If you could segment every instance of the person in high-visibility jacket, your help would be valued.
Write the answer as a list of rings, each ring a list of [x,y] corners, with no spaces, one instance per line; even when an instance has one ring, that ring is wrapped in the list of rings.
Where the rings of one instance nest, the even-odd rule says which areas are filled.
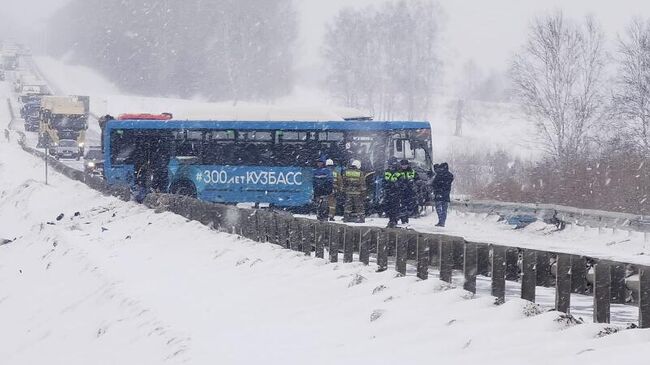
[[[365,222],[365,207],[366,187],[364,174],[361,170],[361,162],[358,160],[353,160],[350,164],[348,168],[343,174],[342,180],[343,186],[343,191],[345,194],[344,221],[361,223]]]
[[[399,215],[403,224],[409,223],[409,218],[416,215],[418,209],[416,195],[416,181],[418,177],[417,173],[412,169],[408,160],[404,159],[400,161],[398,186],[400,193],[400,211]]]
[[[342,180],[340,172],[336,168],[332,159],[326,159],[326,167],[331,170],[332,175],[333,179],[333,189],[332,193],[328,197],[328,208],[329,212],[328,216],[330,221],[334,221],[334,218],[336,214],[337,204],[337,200],[341,193],[341,186]]]
[[[384,211],[389,219],[388,228],[393,228],[397,226],[400,212],[400,192],[398,184],[401,174],[397,159],[394,157],[388,161],[388,167],[384,173],[384,182],[383,189],[384,187],[383,203]]]

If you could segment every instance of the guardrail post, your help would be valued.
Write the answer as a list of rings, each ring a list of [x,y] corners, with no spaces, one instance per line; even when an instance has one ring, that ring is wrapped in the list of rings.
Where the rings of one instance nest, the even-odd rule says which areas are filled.
[[[292,238],[291,231],[291,224],[292,218],[286,215],[282,214],[278,216],[279,220],[278,226],[279,230],[278,235],[280,245],[285,248],[290,249],[291,245],[290,242]]]
[[[343,262],[348,263],[353,262],[353,255],[355,246],[358,245],[359,237],[359,228],[354,226],[348,226],[346,228],[343,254],[344,252]]]
[[[440,242],[439,253],[440,261],[439,268],[440,272],[439,274],[440,280],[450,283],[452,282],[453,268],[454,261],[453,242],[446,242],[442,240]]]
[[[489,245],[485,244],[477,244],[477,274],[479,275],[488,276],[490,272],[489,265],[490,267],[490,261],[489,254],[490,250]]]
[[[260,211],[256,209],[251,211],[250,215],[252,223],[252,232],[253,240],[261,243],[264,232],[264,231],[262,223],[259,212]]]
[[[542,251],[537,251],[536,257],[537,285],[546,287],[550,287],[551,273],[550,256],[548,252]]]
[[[410,239],[411,233],[401,232],[396,235],[396,253],[395,268],[398,273],[405,275],[406,273],[406,267],[408,251],[408,246]]]
[[[594,285],[594,323],[609,323],[610,317],[610,299],[611,295],[610,291],[611,275],[610,276],[611,271],[609,265],[603,262],[598,262],[594,268],[595,272]]]
[[[650,267],[640,267],[639,272],[639,328],[650,328]]]
[[[377,263],[378,267],[377,271],[380,272],[387,270],[388,266],[388,249],[387,249],[389,238],[389,232],[383,229],[377,232]]]
[[[294,251],[300,251],[302,247],[302,235],[301,222],[296,218],[292,218],[290,225],[290,249]]]
[[[278,214],[274,213],[276,212],[271,212],[270,215],[270,233],[269,231],[270,238],[270,242],[274,244],[279,244],[280,242],[280,238],[278,237],[279,227],[279,219]]]
[[[529,249],[524,249],[523,253],[522,262],[521,296],[522,299],[535,303],[536,289],[537,280],[536,267],[536,251]]]
[[[396,230],[392,229],[391,229],[389,230],[388,231],[388,241],[387,246],[388,256],[395,256],[396,254],[397,242],[398,239]]]
[[[462,270],[463,269],[464,259],[464,240],[457,240],[457,239],[453,241],[453,268],[458,270]]]
[[[582,256],[577,256],[575,255],[571,257],[571,267],[572,293],[585,294],[587,287],[587,272],[586,259]]]
[[[324,258],[324,247],[329,244],[330,230],[331,226],[325,222],[321,224],[317,224],[316,227],[315,257],[320,258]]]
[[[439,264],[440,256],[439,252],[440,244],[440,240],[439,236],[427,235],[427,240],[429,252],[429,264],[432,266],[437,265]]]
[[[303,222],[303,245],[302,249],[303,253],[307,256],[311,256],[312,247],[314,246],[316,241],[315,237],[316,233],[315,234],[316,224],[313,222]]]
[[[505,279],[511,281],[517,281],[518,277],[518,248],[506,248],[506,254]]]
[[[272,216],[271,212],[270,212],[266,210],[262,211],[257,212],[259,213],[258,217],[262,219],[261,223],[262,227],[262,236],[261,241],[264,242],[270,242],[271,230]]]
[[[417,260],[417,234],[419,234],[420,233],[416,233],[416,237],[414,240],[411,235],[407,235],[407,261],[410,260]]]
[[[565,313],[569,313],[570,309],[571,289],[572,285],[571,274],[571,255],[560,253],[557,256],[556,292],[555,299],[555,310]]]
[[[477,244],[470,242],[465,242],[464,247],[464,269],[464,282],[463,287],[464,289],[473,293],[476,293],[476,285],[477,263]]]
[[[506,251],[506,247],[492,245],[492,273],[491,292],[492,296],[496,297],[498,303],[503,303],[505,300],[505,267]]]
[[[256,242],[264,242],[265,238],[265,226],[264,222],[263,212],[258,209],[255,209],[252,216],[254,225],[254,234]]]
[[[330,243],[329,252],[330,262],[338,262],[338,257],[339,249],[343,247],[344,238],[345,232],[345,226],[341,225],[334,225],[331,230]]]
[[[613,264],[610,266],[611,270],[611,274],[610,293],[611,294],[610,303],[621,304],[625,304],[626,296],[626,286],[625,281],[626,269],[625,265],[619,263],[617,264]]]
[[[421,234],[417,236],[417,277],[425,281],[428,277],[429,259],[430,239],[425,235]]]
[[[363,263],[364,265],[368,265],[369,263],[370,249],[372,244],[373,232],[375,229],[364,227],[361,230],[361,236],[359,246],[359,261]]]

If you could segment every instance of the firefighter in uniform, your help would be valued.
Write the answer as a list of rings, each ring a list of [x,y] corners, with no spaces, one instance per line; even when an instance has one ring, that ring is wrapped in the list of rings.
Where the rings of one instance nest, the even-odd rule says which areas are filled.
[[[337,202],[338,197],[341,191],[341,177],[340,172],[335,168],[333,159],[326,159],[326,167],[332,171],[333,186],[332,193],[328,197],[328,202],[329,220],[333,221],[336,214]]]
[[[344,221],[361,223],[365,222],[365,206],[364,206],[366,194],[365,176],[361,170],[361,162],[358,160],[353,160],[343,174],[343,191],[345,194]]]

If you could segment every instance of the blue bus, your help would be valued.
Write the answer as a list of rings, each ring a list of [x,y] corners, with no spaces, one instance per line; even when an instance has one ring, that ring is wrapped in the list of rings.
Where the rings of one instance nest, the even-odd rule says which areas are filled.
[[[308,121],[225,121],[203,120],[109,120],[103,131],[105,174],[107,184],[145,185],[156,191],[187,195],[206,201],[224,203],[265,203],[279,207],[303,207],[311,204],[313,196],[312,179],[315,162],[322,156],[334,160],[336,166],[343,169],[351,159],[361,160],[368,188],[368,207],[379,207],[384,169],[389,158],[408,159],[417,172],[431,176],[431,131],[429,122],[335,121],[312,122]]]

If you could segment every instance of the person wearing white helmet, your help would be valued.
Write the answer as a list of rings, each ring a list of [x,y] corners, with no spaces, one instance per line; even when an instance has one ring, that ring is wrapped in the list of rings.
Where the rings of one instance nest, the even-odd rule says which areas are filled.
[[[343,190],[345,194],[344,221],[362,223],[365,221],[365,204],[366,190],[365,177],[361,169],[361,162],[358,160],[352,160],[348,168],[343,175]]]
[[[334,218],[336,214],[337,203],[337,199],[340,194],[341,190],[341,178],[340,174],[335,165],[333,159],[327,159],[325,164],[327,168],[331,170],[333,179],[333,189],[332,193],[328,197],[328,216],[330,221],[334,221]]]
[[[324,157],[317,160],[317,167],[314,171],[313,192],[314,190],[314,202],[316,207],[318,220],[323,221],[327,220],[329,215],[329,206],[328,208],[329,197],[333,192],[333,177],[332,172],[326,165],[326,161]]]

